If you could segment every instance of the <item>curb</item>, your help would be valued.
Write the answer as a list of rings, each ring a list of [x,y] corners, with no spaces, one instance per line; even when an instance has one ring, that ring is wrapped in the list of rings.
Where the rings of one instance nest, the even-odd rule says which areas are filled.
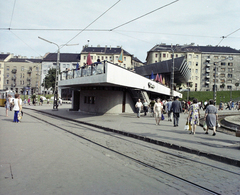
[[[86,125],[101,129],[106,131],[115,133],[129,137],[143,141],[161,146],[177,150],[182,151],[189,153],[194,154],[208,158],[212,160],[219,161],[228,164],[240,167],[240,160],[233,159],[212,153],[202,152],[198,150],[189,148],[186,147],[173,144],[162,141],[157,140],[150,138],[127,132],[123,131],[117,130],[110,128],[94,124],[76,120],[74,119],[69,118],[53,114],[43,111],[30,108],[24,108],[46,114],[60,118],[71,121]]]

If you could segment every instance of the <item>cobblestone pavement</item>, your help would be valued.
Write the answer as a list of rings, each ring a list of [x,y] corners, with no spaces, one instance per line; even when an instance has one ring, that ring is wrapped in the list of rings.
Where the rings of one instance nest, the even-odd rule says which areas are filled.
[[[0,147],[1,151],[0,166],[0,175],[5,175],[5,178],[1,177],[0,188],[0,194],[7,194],[10,190],[14,195],[18,192],[29,192],[37,194],[41,194],[42,190],[46,194],[78,194],[79,190],[83,194],[181,194],[208,194],[208,193],[182,182],[162,173],[152,170],[113,152],[97,146],[92,143],[69,134],[58,128],[32,118],[26,115],[23,122],[19,124],[11,123],[11,119],[5,118],[1,115],[1,126],[0,130],[1,134]],[[154,145],[137,140],[106,132],[99,129],[77,124],[73,122],[51,118],[29,110],[24,111],[54,124],[62,128],[94,141],[107,147],[137,159],[185,179],[198,184],[221,194],[240,194],[240,188],[239,183],[240,175],[240,171],[238,167],[228,165],[197,156]],[[14,179],[11,179],[9,168],[11,164]]]

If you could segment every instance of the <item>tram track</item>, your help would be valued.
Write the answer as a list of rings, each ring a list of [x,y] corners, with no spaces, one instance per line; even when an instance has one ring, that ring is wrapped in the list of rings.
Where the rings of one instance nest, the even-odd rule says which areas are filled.
[[[149,163],[126,154],[110,147],[85,136],[75,132],[67,129],[60,125],[54,124],[51,120],[43,119],[43,117],[31,114],[27,112],[24,113],[34,118],[52,126],[74,136],[85,140],[97,146],[105,149],[114,153],[137,163],[143,166],[153,170],[167,175],[178,180],[195,187],[206,192],[210,194],[221,194],[210,189],[181,177],[163,169],[153,165]],[[228,170],[204,163],[192,159],[186,158],[182,156],[172,154],[168,152],[162,151],[142,144],[136,143],[134,143],[140,145],[143,147],[163,153],[166,155],[170,155],[176,158],[182,158],[183,160],[187,160],[193,162],[198,163],[202,165],[211,167],[215,169],[239,176],[240,176],[240,173],[236,173]],[[92,131],[114,137],[116,138],[116,135],[110,134],[107,132],[102,132],[101,128],[101,132],[94,129],[93,130],[93,126],[91,126],[84,124],[80,124],[76,121],[69,120],[71,121],[71,125],[82,126],[83,128],[87,128]],[[57,120],[60,118],[56,116],[53,116],[49,114],[49,115],[53,120],[54,118]],[[133,142],[128,140],[121,137],[117,137],[117,139],[121,139],[125,141],[131,142]],[[34,111],[39,113],[38,111],[34,110]],[[94,128],[98,128],[99,127],[94,127]]]

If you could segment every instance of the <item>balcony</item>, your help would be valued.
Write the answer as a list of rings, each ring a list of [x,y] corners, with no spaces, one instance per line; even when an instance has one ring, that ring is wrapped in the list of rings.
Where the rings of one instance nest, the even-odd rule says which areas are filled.
[[[16,81],[16,77],[12,77],[12,80],[15,81]]]
[[[11,84],[11,87],[16,87],[16,84]]]
[[[29,78],[27,78],[27,81],[30,82],[32,80]]]
[[[208,68],[206,68],[206,72],[210,72],[210,69]]]
[[[29,70],[28,69],[27,74],[31,74],[32,72],[33,71]]]
[[[210,75],[206,75],[205,78],[208,79],[210,78]]]
[[[210,59],[209,56],[206,60],[207,63],[210,63]]]
[[[15,74],[17,73],[17,69],[12,69],[12,73]]]
[[[206,67],[210,67],[210,63],[206,63]]]
[[[205,84],[209,84],[210,83],[208,79],[206,82],[205,80]]]

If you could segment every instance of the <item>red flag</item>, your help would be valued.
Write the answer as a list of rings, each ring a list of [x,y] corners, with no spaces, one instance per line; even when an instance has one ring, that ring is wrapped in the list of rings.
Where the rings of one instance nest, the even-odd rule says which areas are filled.
[[[162,85],[162,75],[160,73],[159,81]]]
[[[155,79],[156,82],[160,81],[159,80],[159,76],[158,73]]]
[[[88,54],[87,59],[87,65],[91,65],[92,63],[91,57],[89,52]]]

